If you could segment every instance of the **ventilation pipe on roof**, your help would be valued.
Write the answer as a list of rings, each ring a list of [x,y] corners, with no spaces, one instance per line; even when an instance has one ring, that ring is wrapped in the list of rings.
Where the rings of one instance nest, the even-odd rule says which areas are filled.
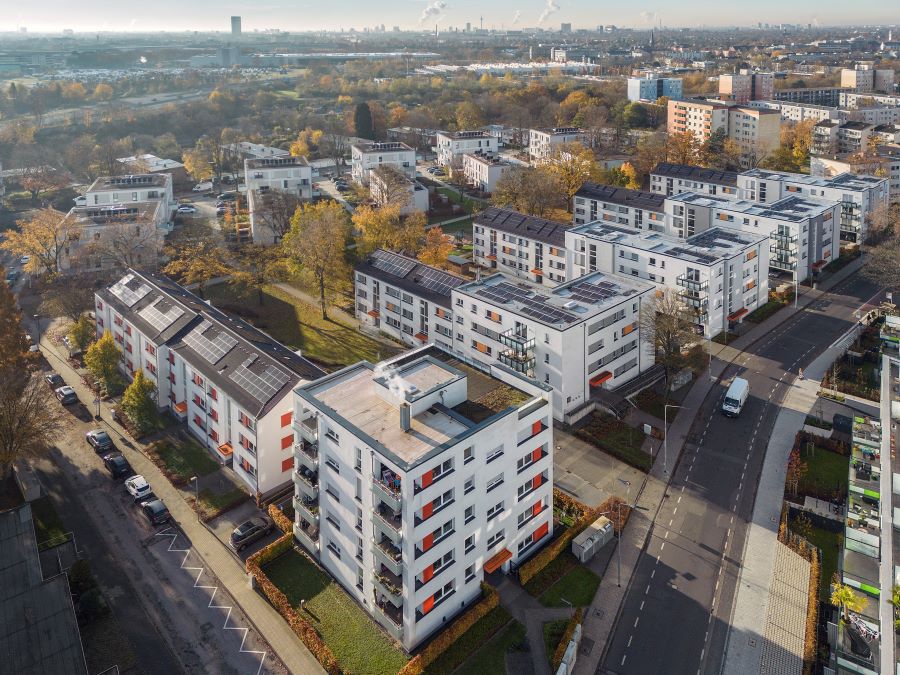
[[[400,404],[400,425],[403,432],[409,432],[411,429],[411,408],[410,403],[404,402]]]

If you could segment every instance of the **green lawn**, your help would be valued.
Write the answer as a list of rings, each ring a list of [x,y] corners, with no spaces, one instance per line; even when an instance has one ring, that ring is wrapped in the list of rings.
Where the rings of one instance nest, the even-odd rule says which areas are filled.
[[[524,585],[525,590],[535,597],[540,597],[554,584],[565,576],[571,570],[579,564],[577,558],[568,550],[566,550],[549,563]]]
[[[762,322],[787,305],[782,300],[770,300],[769,301],[752,312],[746,317],[746,321],[757,324]]]
[[[848,475],[850,458],[821,448],[816,448],[811,455],[804,446],[801,450],[801,457],[807,463],[808,469],[806,473],[799,481],[799,494],[829,498],[834,494],[839,497],[847,494]]]
[[[453,203],[462,205],[468,213],[471,213],[482,205],[482,202],[470,198],[465,196],[461,196],[456,190],[444,187],[439,187],[435,190],[441,194],[445,195]]]
[[[275,287],[266,287],[263,294],[263,304],[259,305],[255,291],[242,294],[241,290],[226,283],[208,288],[205,295],[216,305],[230,312],[235,313],[292,349],[301,349],[304,356],[326,367],[341,367],[363,360],[377,361],[393,355],[397,351],[361,333],[353,327],[335,319],[323,320],[320,308],[307,303]]]
[[[633,403],[641,410],[662,420],[664,419],[665,409],[665,398],[651,387],[640,392],[632,399]]]
[[[821,552],[821,560],[819,590],[820,601],[830,602],[830,587],[833,575],[838,569],[838,558],[840,554],[840,534],[813,525],[807,533],[796,532],[795,521],[791,520],[789,526],[791,530],[806,537],[811,543],[819,548]]]
[[[539,599],[544,606],[551,607],[563,607],[571,605],[578,607],[590,606],[600,582],[600,577],[586,567],[579,564],[574,567],[559,580],[542,594]]]
[[[338,584],[301,554],[291,550],[266,566],[264,571],[272,582],[283,591],[293,606],[299,608],[300,600],[305,600],[303,612],[304,618],[310,622],[320,634],[333,653],[343,671],[351,673],[369,673],[373,675],[395,675],[407,662],[407,657],[367,614],[344,592]]]
[[[189,480],[193,476],[203,476],[219,469],[219,464],[212,459],[206,450],[197,443],[191,440],[186,441],[182,440],[176,443],[169,440],[162,440],[152,446],[153,450],[168,469],[172,473],[185,480]]]
[[[565,632],[568,623],[568,619],[561,619],[543,624],[543,634],[548,662],[552,663],[553,657],[560,642]]]
[[[206,489],[200,490],[200,500],[202,508],[208,512],[215,511],[249,498],[248,494],[239,488],[236,487],[221,493]]]
[[[471,655],[512,619],[508,611],[498,605],[475,623],[470,628],[433,662],[425,670],[426,675],[449,675],[457,668]]]
[[[641,449],[645,437],[642,431],[631,427],[607,413],[595,412],[588,419],[586,424],[575,431],[575,435],[585,441],[592,444],[632,466],[647,473],[652,465],[652,459],[649,454]]]
[[[455,675],[506,675],[505,660],[505,655],[523,643],[525,636],[525,628],[519,623],[514,621],[502,630],[497,636],[486,643],[465,662],[459,669],[455,671]]]
[[[53,539],[54,544],[62,543],[68,532],[59,516],[49,496],[43,496],[31,503],[32,514],[38,546]]]

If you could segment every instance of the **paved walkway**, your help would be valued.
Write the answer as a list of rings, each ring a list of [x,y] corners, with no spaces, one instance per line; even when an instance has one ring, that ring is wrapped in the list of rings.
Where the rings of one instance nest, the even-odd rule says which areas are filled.
[[[178,526],[191,543],[194,554],[198,555],[225,588],[257,631],[291,672],[296,674],[325,673],[320,665],[292,631],[284,620],[266,600],[250,588],[248,577],[243,567],[208,529],[200,523],[195,513],[176,488],[172,486],[155,465],[144,454],[143,445],[121,435],[118,425],[110,423],[111,415],[108,404],[101,403],[101,426],[105,428],[133,468],[150,482],[156,494],[165,502]],[[68,384],[75,388],[80,400],[89,402],[94,400],[94,394],[82,383],[80,375],[70,366],[62,351],[45,332],[41,340],[41,348],[50,366],[62,375]]]
[[[781,675],[801,675],[803,671],[803,657],[811,564],[784,544],[776,543],[772,586],[769,604],[766,615],[760,673],[777,673]]]
[[[793,305],[784,308],[762,323],[755,326],[726,346],[715,343],[710,344],[713,359],[709,377],[701,375],[688,392],[676,417],[669,425],[666,458],[658,456],[633,506],[633,511],[621,539],[621,586],[617,585],[617,574],[609,573],[614,568],[595,569],[601,576],[601,582],[593,601],[585,614],[583,642],[575,670],[576,674],[594,673],[601,662],[639,558],[646,546],[652,526],[666,492],[671,472],[685,446],[701,404],[729,366],[743,351],[772,332],[779,325],[789,320],[799,311],[819,300],[823,294],[857,272],[865,261],[864,257],[851,263],[823,283],[820,289],[801,288],[797,309]],[[760,560],[758,566],[766,571],[763,576],[771,578],[771,555],[768,560]],[[746,556],[766,553],[757,542],[751,550],[749,536]],[[766,465],[785,467],[787,454],[770,462],[768,453]],[[781,437],[777,421],[772,439]],[[756,505],[760,506],[772,500],[756,498]],[[774,554],[774,545],[763,543],[762,548],[768,547],[770,554]],[[780,486],[777,501],[779,515],[782,493]],[[754,614],[757,628],[763,612]],[[601,566],[602,561],[593,560],[589,567]],[[814,382],[814,399],[819,386]],[[788,432],[790,442],[794,432]],[[802,418],[794,429],[803,424]],[[765,579],[758,582],[767,586]],[[782,474],[780,485],[785,482]]]

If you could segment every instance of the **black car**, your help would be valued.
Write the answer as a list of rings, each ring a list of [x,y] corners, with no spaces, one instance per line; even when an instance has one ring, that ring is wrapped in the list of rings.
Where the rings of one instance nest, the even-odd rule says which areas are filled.
[[[232,548],[238,552],[248,545],[269,534],[274,530],[274,524],[267,518],[262,517],[250,519],[241,524],[232,532],[230,540]]]
[[[235,200],[237,195],[233,192],[229,192],[227,193],[222,193],[217,196],[217,200],[222,201]]]
[[[50,385],[51,388],[55,390],[65,385],[65,382],[61,375],[55,372],[49,372],[45,377],[46,382]]]
[[[105,430],[96,429],[86,433],[86,440],[98,454],[106,454],[115,450],[111,439]]]
[[[157,499],[152,499],[141,504],[141,511],[148,520],[151,525],[159,525],[167,523],[171,521],[171,515],[161,500]]]
[[[129,477],[135,474],[127,459],[120,453],[111,453],[103,457],[103,462],[105,467],[109,472],[112,478],[122,478]]]

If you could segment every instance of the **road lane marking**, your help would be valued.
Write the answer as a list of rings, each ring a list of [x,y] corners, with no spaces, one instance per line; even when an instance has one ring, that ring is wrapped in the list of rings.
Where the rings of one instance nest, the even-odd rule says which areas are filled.
[[[645,595],[647,595],[649,593],[650,585],[648,584],[645,589]]]
[[[639,620],[640,617],[636,617],[634,624],[635,629],[638,626]]]
[[[620,666],[624,666],[627,656],[628,655],[623,655]]]
[[[651,571],[651,577],[649,578],[653,579],[655,576],[655,569]]]
[[[642,600],[641,603],[639,611],[642,611],[644,607],[645,601]]]
[[[663,542],[662,543],[660,547],[660,551],[662,551],[663,550],[665,545],[665,541]]]
[[[669,527],[671,527],[673,523],[673,519],[670,519],[670,520],[668,524]]]
[[[633,634],[629,636],[629,637],[627,645],[627,648],[630,648],[633,638]]]

